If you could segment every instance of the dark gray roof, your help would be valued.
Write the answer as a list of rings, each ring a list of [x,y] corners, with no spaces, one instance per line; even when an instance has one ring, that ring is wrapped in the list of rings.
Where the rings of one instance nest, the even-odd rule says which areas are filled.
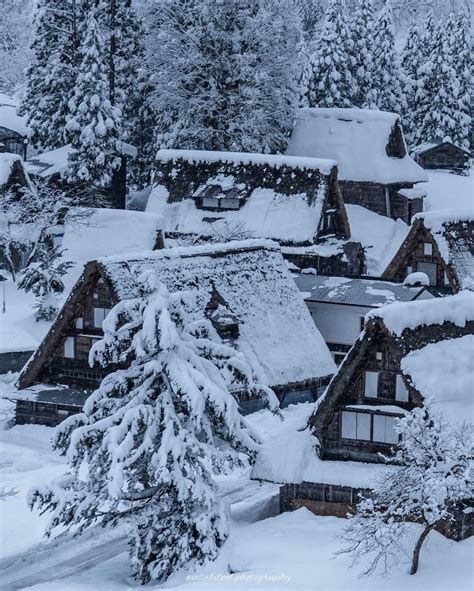
[[[409,287],[402,284],[374,279],[331,277],[319,275],[309,275],[302,274],[293,276],[298,288],[306,301],[322,302],[339,304],[363,306],[377,308],[396,301],[407,302],[417,299],[426,288],[422,287]]]
[[[55,404],[62,404],[64,405],[82,407],[87,399],[90,395],[92,391],[82,390],[76,390],[65,387],[63,388],[48,388],[45,386],[46,390],[40,390],[38,386],[29,391],[27,390],[22,392],[21,400],[29,400],[37,402],[41,402]]]

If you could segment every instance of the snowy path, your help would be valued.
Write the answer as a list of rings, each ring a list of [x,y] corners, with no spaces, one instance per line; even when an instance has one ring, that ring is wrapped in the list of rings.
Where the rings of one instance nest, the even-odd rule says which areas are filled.
[[[0,578],[2,591],[18,591],[34,585],[61,580],[82,573],[103,562],[127,552],[127,537],[124,531],[95,529],[77,538],[67,537],[40,543],[21,553],[4,559],[0,561]],[[219,485],[220,495],[231,505],[232,518],[249,522],[256,521],[275,514],[278,486],[274,484],[254,482],[241,476],[222,479]],[[124,556],[124,562],[129,559]]]

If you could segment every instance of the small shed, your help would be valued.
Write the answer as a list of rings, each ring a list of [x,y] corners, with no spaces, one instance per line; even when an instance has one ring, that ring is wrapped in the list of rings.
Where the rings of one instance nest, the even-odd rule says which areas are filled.
[[[347,353],[359,337],[363,328],[366,314],[372,310],[397,302],[406,302],[424,299],[431,299],[435,297],[425,286],[407,286],[400,283],[396,283],[374,279],[335,277],[316,275],[298,274],[293,277],[304,299],[315,324],[326,342],[337,365],[341,363]]]
[[[27,153],[27,146],[28,142],[27,137],[26,117],[17,115],[18,102],[10,96],[0,93],[0,153],[13,153],[19,155],[21,158],[26,159]]]
[[[343,274],[352,265],[355,273],[363,266],[363,252],[359,245],[350,245],[350,230],[344,204],[339,190],[336,165],[334,161],[261,154],[179,150],[161,150],[157,153],[155,184],[148,201],[146,211],[156,212],[166,220],[166,235],[181,245],[191,242],[222,241],[243,238],[262,238],[276,240],[283,248],[283,255],[298,266],[327,268],[327,272]]]
[[[196,317],[208,316],[223,338],[245,354],[259,382],[273,388],[282,403],[288,404],[303,400],[315,400],[336,369],[326,344],[311,320],[307,309],[287,269],[277,244],[267,241],[250,240],[203,246],[175,248],[126,256],[110,257],[89,262],[47,335],[19,377],[19,388],[24,389],[44,383],[51,385],[66,384],[74,390],[85,389],[90,391],[96,388],[108,370],[99,366],[89,367],[88,354],[93,343],[103,336],[102,323],[111,308],[121,300],[136,296],[135,274],[143,269],[153,270],[170,291],[193,290],[198,303]],[[261,407],[261,400],[240,400],[247,412]],[[32,422],[40,421],[35,414],[28,419]]]
[[[413,149],[414,159],[421,166],[426,169],[433,169],[450,170],[460,173],[465,172],[469,169],[471,154],[469,150],[461,146],[454,144],[449,137],[444,139],[436,138],[435,140],[418,145]]]
[[[408,155],[399,116],[393,113],[360,109],[324,108],[305,108],[299,110],[294,128],[285,154],[294,156],[332,159],[337,162],[340,187],[345,203],[363,206],[379,214],[410,223],[413,215],[421,211],[423,207],[423,193],[403,192],[399,190],[412,189],[416,183],[428,180],[425,171]]]
[[[418,214],[408,234],[398,250],[383,272],[382,277],[389,280],[402,280],[408,275],[414,272],[423,272],[428,276],[430,285],[441,291],[455,293],[462,289],[474,289],[474,213],[470,210],[441,210]]]

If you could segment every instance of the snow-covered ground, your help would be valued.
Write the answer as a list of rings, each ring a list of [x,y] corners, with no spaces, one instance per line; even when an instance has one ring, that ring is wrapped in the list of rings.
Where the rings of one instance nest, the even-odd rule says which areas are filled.
[[[445,590],[467,591],[472,589],[472,539],[459,543],[449,541],[436,533],[432,534],[422,553],[419,573],[415,577],[407,574],[408,554],[388,579],[378,575],[369,579],[359,578],[360,568],[350,568],[349,557],[333,558],[341,544],[338,538],[346,522],[338,518],[315,516],[305,509],[277,516],[278,485],[249,480],[248,472],[240,472],[219,480],[220,493],[229,503],[233,518],[230,537],[216,562],[199,567],[195,571],[177,573],[164,586],[149,584],[148,589],[175,588],[184,591],[194,589],[225,591],[242,589],[248,591],[263,589],[294,591],[325,590],[365,591],[374,590]],[[47,542],[41,537],[47,517],[30,512],[26,505],[27,490],[33,485],[50,481],[63,473],[66,464],[50,448],[51,428],[37,426],[16,426],[10,429],[5,419],[11,414],[12,404],[4,400],[2,404],[3,429],[0,433],[1,456],[0,479],[5,486],[15,488],[19,493],[2,501],[1,510],[0,578],[2,591],[25,589],[39,591],[124,591],[143,588],[130,578],[125,529],[91,531],[78,538],[65,537]],[[302,427],[311,409],[309,404],[288,407],[283,413],[284,422],[267,411],[256,413],[249,419],[267,446],[285,430],[296,430]],[[419,526],[413,525],[411,547]]]

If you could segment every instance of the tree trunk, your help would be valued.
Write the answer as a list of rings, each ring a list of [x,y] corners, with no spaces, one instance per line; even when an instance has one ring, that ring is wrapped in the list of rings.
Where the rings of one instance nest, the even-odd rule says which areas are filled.
[[[410,574],[413,575],[417,572],[419,564],[419,556],[421,548],[423,544],[431,530],[435,526],[431,525],[427,525],[420,536],[415,546],[412,560],[412,564]]]

